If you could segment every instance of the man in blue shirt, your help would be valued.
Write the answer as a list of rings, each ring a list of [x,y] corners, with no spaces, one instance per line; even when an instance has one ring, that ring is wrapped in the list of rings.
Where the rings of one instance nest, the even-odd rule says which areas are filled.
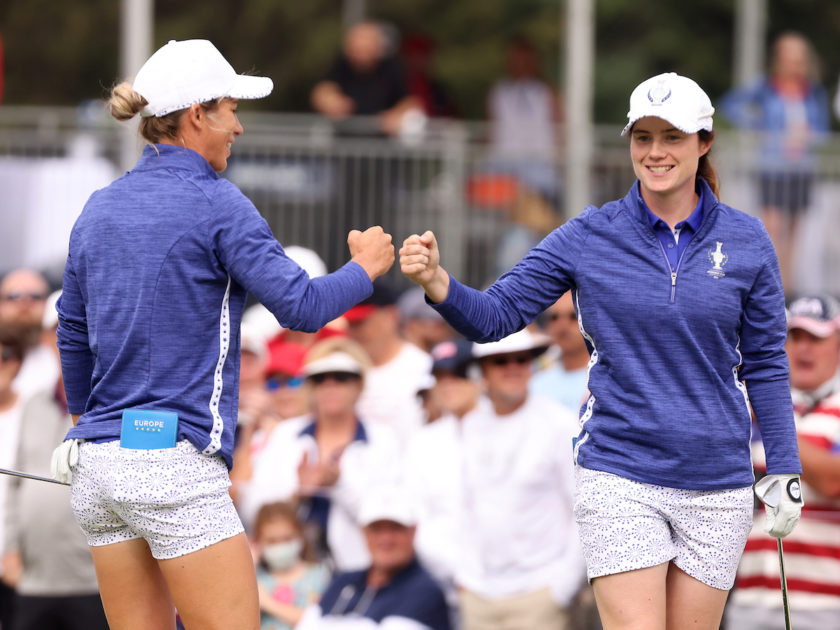
[[[344,629],[405,628],[436,630],[451,630],[447,606],[442,589],[416,559],[414,545],[416,519],[413,508],[397,489],[376,489],[363,501],[359,517],[371,557],[371,567],[362,571],[341,573],[335,576],[325,592],[319,605],[309,606],[297,627],[298,630]]]

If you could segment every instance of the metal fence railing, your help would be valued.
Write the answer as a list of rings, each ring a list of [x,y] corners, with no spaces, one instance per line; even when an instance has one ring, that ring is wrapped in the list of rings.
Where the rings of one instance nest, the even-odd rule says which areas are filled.
[[[544,157],[507,159],[492,152],[484,124],[432,120],[421,133],[395,139],[376,134],[363,118],[351,126],[335,126],[319,116],[245,113],[241,118],[246,132],[236,141],[226,174],[253,201],[282,243],[301,245],[315,250],[333,270],[347,259],[346,237],[348,230],[381,223],[399,245],[407,234],[432,229],[438,236],[446,268],[473,286],[485,285],[514,262],[546,233],[583,209],[562,207],[564,180],[563,156],[547,161]],[[91,191],[110,182],[124,167],[126,144],[135,157],[141,144],[103,114],[100,108],[0,108],[0,270],[23,263],[43,268],[62,264],[70,227]],[[796,289],[840,291],[836,270],[840,264],[840,138],[831,138],[818,148],[809,211],[800,218],[799,250],[791,280]],[[753,138],[725,130],[715,139],[714,158],[721,179],[723,201],[757,215],[762,207],[756,173],[760,153]],[[624,195],[634,179],[627,146],[617,127],[598,127],[592,152],[590,200],[597,205]]]

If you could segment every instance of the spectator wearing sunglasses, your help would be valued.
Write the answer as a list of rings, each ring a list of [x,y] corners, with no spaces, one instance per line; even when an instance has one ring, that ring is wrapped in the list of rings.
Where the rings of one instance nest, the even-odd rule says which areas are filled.
[[[398,442],[392,430],[380,423],[366,422],[357,412],[357,403],[363,390],[370,361],[360,345],[345,337],[332,337],[314,345],[307,353],[302,371],[305,378],[304,391],[308,397],[311,413],[282,422],[275,428],[256,463],[251,481],[242,489],[240,510],[246,520],[263,504],[274,501],[298,501],[299,517],[304,524],[307,538],[322,560],[338,570],[361,570],[369,564],[370,558],[358,520],[359,505],[364,496],[375,487],[397,480]]]
[[[42,324],[49,292],[49,286],[43,275],[33,269],[19,268],[8,272],[0,281],[0,324],[7,328],[19,341],[23,346],[25,351],[24,360],[14,384],[15,389],[23,396],[27,397],[44,389],[51,388],[59,376],[58,361],[53,350],[41,343]]]
[[[552,398],[577,414],[587,392],[588,366],[590,355],[579,326],[571,292],[567,292],[545,311],[541,319],[547,333],[551,338],[553,343],[546,354],[549,361],[547,367],[533,375],[530,384],[530,389],[532,393]]]
[[[585,582],[585,569],[573,514],[573,486],[572,441],[579,428],[574,414],[552,400],[528,392],[535,358],[546,351],[550,340],[524,329],[498,341],[473,345],[473,355],[481,370],[484,393],[476,408],[461,419],[460,479],[452,480],[463,487],[461,557],[455,569],[455,581],[459,588],[461,615],[464,629],[541,628],[569,628],[572,602]]]

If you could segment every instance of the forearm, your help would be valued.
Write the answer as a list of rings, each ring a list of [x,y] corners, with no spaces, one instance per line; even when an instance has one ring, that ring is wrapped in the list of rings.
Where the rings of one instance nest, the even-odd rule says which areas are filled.
[[[327,116],[339,116],[348,113],[342,111],[338,103],[345,98],[338,84],[332,81],[320,81],[313,89],[311,95],[311,104],[316,111]]]
[[[369,296],[372,291],[372,284],[368,275],[359,264],[351,262],[331,274],[310,280],[302,279],[303,285],[283,284],[278,280],[272,287],[272,293],[261,299],[263,303],[285,327],[306,332],[315,332],[334,319],[340,316],[359,302]]]

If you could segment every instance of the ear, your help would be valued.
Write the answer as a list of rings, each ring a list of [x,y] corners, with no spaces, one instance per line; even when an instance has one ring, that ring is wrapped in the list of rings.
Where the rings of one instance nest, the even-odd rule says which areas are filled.
[[[192,104],[185,113],[184,117],[187,124],[191,127],[197,130],[203,127],[206,112],[200,104]]]
[[[700,150],[700,156],[706,155],[711,148],[714,138],[714,134],[712,131],[705,141],[701,136],[698,135],[699,146]]]

